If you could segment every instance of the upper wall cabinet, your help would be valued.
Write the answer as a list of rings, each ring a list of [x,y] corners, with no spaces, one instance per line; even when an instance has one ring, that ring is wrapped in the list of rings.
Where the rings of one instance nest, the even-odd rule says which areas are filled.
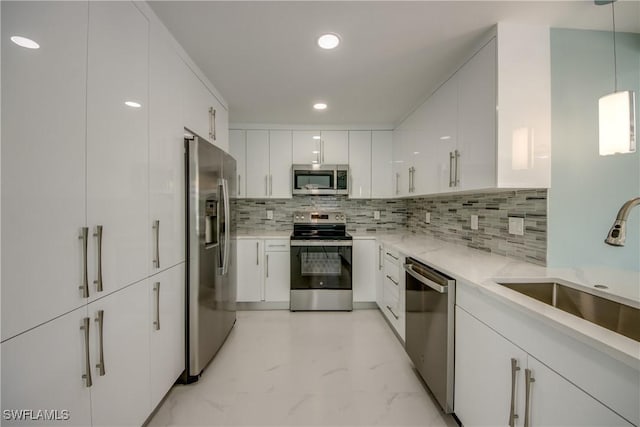
[[[349,161],[348,141],[349,141],[348,131],[293,131],[293,164],[309,164],[313,163],[328,164],[347,164]]]
[[[236,161],[236,169],[237,179],[236,183],[237,191],[230,197],[235,198],[244,198],[246,194],[246,131],[242,130],[229,130],[229,153]]]
[[[1,179],[2,215],[2,340],[78,307],[86,302],[78,288],[82,283],[83,250],[79,237],[86,222],[85,209],[86,101],[87,26],[88,2],[2,2],[2,59],[2,175]],[[28,37],[41,44],[40,49],[26,49],[9,41],[14,34]]]
[[[495,35],[490,40],[394,131],[399,146],[394,148],[394,169],[396,174],[397,196],[412,196],[464,190],[477,190],[497,188],[548,188],[550,184],[550,58],[549,29],[545,27],[499,23]]]
[[[371,157],[372,153],[371,136],[371,131],[349,131],[349,141],[348,145],[349,151],[349,198],[362,198],[366,199],[371,198],[371,176],[372,168]]]
[[[91,236],[89,244],[98,256],[90,256],[88,262],[90,280],[94,282],[92,298],[97,298],[149,276],[149,239],[151,228],[148,219],[148,40],[149,26],[146,17],[130,2],[89,2],[87,122],[87,222]]]
[[[228,113],[226,109],[209,90],[205,85],[187,64],[183,64],[183,122],[185,127],[222,149],[228,152],[229,148],[228,135]]]
[[[393,189],[392,161],[393,139],[393,131],[372,131],[371,140],[371,198],[389,198],[394,196]]]

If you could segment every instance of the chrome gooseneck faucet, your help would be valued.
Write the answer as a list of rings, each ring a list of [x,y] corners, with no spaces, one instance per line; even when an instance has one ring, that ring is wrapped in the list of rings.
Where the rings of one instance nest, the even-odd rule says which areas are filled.
[[[631,210],[636,206],[640,205],[640,197],[636,197],[623,204],[618,213],[616,219],[607,236],[604,243],[614,246],[624,246],[626,234],[626,221]]]

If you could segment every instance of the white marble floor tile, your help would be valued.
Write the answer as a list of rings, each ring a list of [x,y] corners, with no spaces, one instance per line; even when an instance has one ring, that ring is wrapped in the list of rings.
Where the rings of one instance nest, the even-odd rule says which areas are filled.
[[[417,376],[402,346],[377,310],[360,310],[349,313],[326,312],[250,311],[238,312],[236,324],[225,344],[196,384],[174,387],[149,423],[150,426],[362,426],[376,425],[399,426],[434,426],[452,427],[456,425],[451,417],[442,413]]]

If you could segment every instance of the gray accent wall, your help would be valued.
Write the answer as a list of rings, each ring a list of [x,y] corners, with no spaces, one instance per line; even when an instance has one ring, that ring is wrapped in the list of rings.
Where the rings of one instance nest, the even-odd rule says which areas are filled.
[[[238,199],[233,201],[238,231],[250,233],[255,230],[276,231],[290,231],[293,227],[293,215],[295,211],[326,210],[341,211],[347,215],[348,232],[410,232],[427,235],[446,241],[501,255],[542,265],[546,265],[547,237],[547,190],[524,190],[471,194],[460,194],[403,199],[371,200],[349,199],[345,196],[295,196],[291,199]],[[508,234],[508,216],[524,217],[525,233],[523,237]],[[479,230],[470,230],[470,218],[472,214],[479,215]],[[431,224],[425,222],[425,212],[431,212]],[[273,220],[267,220],[267,210],[273,210]],[[380,220],[373,220],[375,210],[380,211]]]

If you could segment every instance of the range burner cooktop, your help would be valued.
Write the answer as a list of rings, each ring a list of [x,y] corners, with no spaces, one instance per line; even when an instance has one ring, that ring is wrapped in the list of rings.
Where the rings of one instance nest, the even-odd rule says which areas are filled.
[[[343,213],[337,212],[296,212],[294,215],[294,229],[290,239],[295,240],[352,240],[352,236],[346,233],[346,217]]]

